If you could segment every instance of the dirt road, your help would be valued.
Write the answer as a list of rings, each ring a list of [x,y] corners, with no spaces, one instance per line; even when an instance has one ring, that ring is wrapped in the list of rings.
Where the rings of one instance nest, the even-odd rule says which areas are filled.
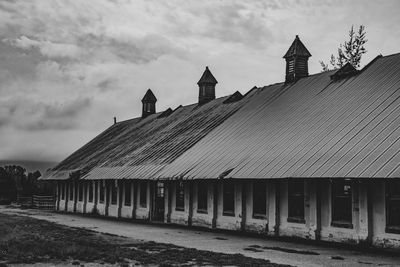
[[[244,236],[240,236],[236,234],[204,231],[202,230],[164,225],[145,224],[133,222],[121,221],[103,218],[96,218],[72,214],[65,214],[35,210],[22,210],[15,208],[0,207],[0,213],[22,215],[45,220],[72,227],[79,227],[93,230],[98,232],[124,236],[141,240],[172,244],[185,247],[231,254],[238,253],[255,258],[267,259],[274,263],[286,264],[298,266],[400,266],[400,256],[388,255],[376,252],[344,249],[283,241],[272,239]]]

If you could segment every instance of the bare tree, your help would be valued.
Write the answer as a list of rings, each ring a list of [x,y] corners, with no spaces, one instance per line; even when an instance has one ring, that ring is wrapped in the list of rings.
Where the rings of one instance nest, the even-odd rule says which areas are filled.
[[[349,40],[344,42],[344,43],[339,45],[337,58],[332,53],[329,64],[320,60],[320,64],[322,68],[322,71],[328,71],[332,69],[336,69],[340,68],[347,63],[350,63],[354,68],[359,68],[360,66],[362,55],[366,53],[365,45],[368,40],[364,38],[366,37],[365,27],[361,24],[357,32],[354,31],[354,27],[352,26],[349,32]]]

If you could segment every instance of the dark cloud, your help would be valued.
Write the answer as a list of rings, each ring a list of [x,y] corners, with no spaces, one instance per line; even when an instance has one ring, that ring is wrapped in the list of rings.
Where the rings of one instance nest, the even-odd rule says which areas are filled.
[[[62,104],[58,104],[50,105],[49,104],[45,105],[43,111],[44,119],[57,119],[74,118],[81,114],[82,112],[90,107],[92,103],[92,100],[88,98],[81,98],[83,99],[78,99],[68,102]]]
[[[92,104],[92,100],[88,98],[82,98],[62,103],[48,104],[40,102],[36,103],[31,101],[28,99],[17,99],[10,102],[3,110],[7,116],[0,117],[0,121],[5,125],[6,123],[18,129],[26,131],[67,130],[74,129],[79,126],[79,121],[84,112],[90,108]]]

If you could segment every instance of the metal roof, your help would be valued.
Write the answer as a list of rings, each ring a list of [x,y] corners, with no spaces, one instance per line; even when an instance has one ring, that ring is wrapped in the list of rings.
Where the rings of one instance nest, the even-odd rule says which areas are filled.
[[[360,72],[332,79],[333,70],[303,78],[292,84],[279,83],[249,91],[243,99],[227,104],[229,97],[219,98],[201,106],[195,105],[180,107],[165,116],[154,114],[144,119],[138,118],[118,123],[109,128],[55,167],[47,177],[51,179],[67,179],[65,174],[79,169],[83,179],[154,179],[277,178],[347,177],[352,178],[400,178],[400,54],[377,58]]]
[[[279,84],[265,87],[241,109],[174,161],[159,172],[155,178],[178,178],[193,179],[216,178],[229,171],[225,178],[257,178],[322,177],[377,178],[400,177],[400,53],[376,59],[357,75],[336,81],[329,79],[333,72],[325,72],[304,78],[291,85]]]
[[[234,102],[224,103],[230,96],[216,99],[200,106],[196,104],[185,106],[180,106],[171,113],[161,117],[162,113],[153,114],[143,119],[139,118],[117,123],[110,127],[87,144],[75,152],[52,169],[50,173],[41,179],[58,179],[58,177],[50,174],[77,169],[81,170],[81,175],[86,179],[97,179],[96,175],[106,178],[114,174],[116,178],[143,178],[153,174],[178,157],[239,109],[249,100],[256,90],[252,90],[245,98]]]

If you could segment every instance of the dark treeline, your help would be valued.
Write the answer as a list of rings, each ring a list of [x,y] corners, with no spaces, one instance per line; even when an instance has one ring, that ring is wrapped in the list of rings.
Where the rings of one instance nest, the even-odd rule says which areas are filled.
[[[38,179],[41,175],[40,171],[30,172],[27,173],[26,169],[20,166],[11,165],[9,166],[0,167],[0,205],[2,202],[7,203],[11,201],[16,201],[18,196],[21,197],[30,197],[35,194],[43,194],[52,195],[52,190],[50,185],[44,182],[38,181]]]

